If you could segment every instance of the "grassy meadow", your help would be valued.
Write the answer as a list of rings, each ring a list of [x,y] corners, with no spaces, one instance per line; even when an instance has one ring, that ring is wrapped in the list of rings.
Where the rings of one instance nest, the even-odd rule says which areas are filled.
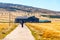
[[[8,34],[15,28],[16,28],[18,24],[16,23],[0,23],[0,39],[2,39]]]
[[[32,35],[35,37],[36,40],[60,40],[60,19],[58,18],[56,19],[56,18],[48,18],[48,17],[44,17],[39,15],[39,14],[37,16],[35,12],[35,15],[38,18],[42,20],[51,20],[52,22],[51,23],[25,23],[27,27],[31,30]],[[24,16],[28,14],[24,14],[25,12],[20,12],[20,11],[19,12],[8,12],[7,11],[3,13],[3,11],[2,12],[0,11],[0,39],[2,39],[14,29],[18,26],[18,23],[13,23],[13,22],[17,16],[22,16],[22,15]],[[9,20],[9,13],[10,13],[11,16],[10,16],[10,20]],[[33,16],[34,14],[33,15],[28,15],[28,16]],[[11,23],[8,23],[8,22],[11,22]],[[21,13],[19,14],[19,13]],[[3,14],[2,13],[3,13]],[[5,14],[4,13],[5,13]]]
[[[31,31],[32,35],[34,36],[36,40],[60,40],[60,21],[53,21],[50,23],[26,23],[26,27],[27,25],[28,27]]]

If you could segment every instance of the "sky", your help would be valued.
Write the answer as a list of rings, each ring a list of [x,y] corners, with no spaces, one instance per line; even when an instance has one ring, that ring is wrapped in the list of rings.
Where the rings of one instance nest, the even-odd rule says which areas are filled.
[[[60,11],[60,0],[0,0],[0,2],[7,3],[19,4],[24,5],[35,7],[47,9],[56,11]]]

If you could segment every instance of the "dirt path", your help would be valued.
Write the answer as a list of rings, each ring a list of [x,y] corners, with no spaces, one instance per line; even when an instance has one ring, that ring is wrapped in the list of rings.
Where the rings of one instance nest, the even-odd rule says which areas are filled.
[[[2,40],[35,40],[31,33],[31,32],[26,26],[25,24],[23,28],[22,29],[21,25],[17,25],[19,26],[15,29]]]

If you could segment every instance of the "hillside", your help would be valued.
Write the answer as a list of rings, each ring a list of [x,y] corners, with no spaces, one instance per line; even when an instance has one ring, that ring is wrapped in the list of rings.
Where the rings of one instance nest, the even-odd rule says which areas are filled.
[[[44,40],[47,39],[48,40],[48,39],[52,39],[53,40],[54,37],[54,40],[55,40],[55,38],[60,40],[60,27],[59,27],[60,26],[60,12],[59,11],[52,11],[53,10],[43,9],[43,8],[31,7],[31,6],[20,5],[20,4],[11,4],[11,3],[0,3],[0,28],[1,30],[0,31],[1,33],[0,33],[0,39],[3,39],[8,34],[17,27],[17,25],[19,25],[19,24],[14,23],[15,18],[19,16],[36,16],[38,18],[42,20],[51,20],[51,23],[28,23],[25,25],[28,26],[28,28],[30,29],[34,37],[39,40],[41,40],[39,38],[40,37],[40,31],[41,31],[46,34],[41,35]],[[50,15],[57,15],[59,18],[49,18],[50,17]],[[56,35],[55,34],[53,35],[53,34],[51,34],[51,31],[52,33],[56,33]],[[56,36],[51,38],[51,36]],[[51,35],[49,35],[50,33]],[[47,16],[47,17],[44,17]],[[58,33],[59,30],[59,33]],[[42,15],[44,15],[42,16]],[[43,29],[41,30],[41,29]],[[47,29],[45,30],[45,29]],[[50,32],[48,33],[48,32]],[[57,38],[57,37],[59,37]],[[53,16],[54,17],[54,16]],[[10,23],[9,23],[10,22]],[[40,28],[41,28],[41,29]],[[58,35],[59,34],[59,35]],[[49,38],[50,37],[50,38]]]
[[[31,7],[33,6],[28,6],[17,4],[5,3],[0,3],[0,8],[6,9],[6,10],[10,11],[14,11],[19,10],[27,12],[37,12],[50,13],[60,13],[60,12],[49,10],[41,8]]]
[[[17,4],[5,3],[0,3],[0,22],[4,21],[5,22],[14,21],[14,19],[18,16],[36,16],[40,18],[41,18],[41,15],[47,14],[48,15],[59,15],[60,17],[60,12],[56,11],[48,10],[49,9],[38,8],[30,6],[28,6]],[[45,19],[45,17],[42,17],[43,18]]]

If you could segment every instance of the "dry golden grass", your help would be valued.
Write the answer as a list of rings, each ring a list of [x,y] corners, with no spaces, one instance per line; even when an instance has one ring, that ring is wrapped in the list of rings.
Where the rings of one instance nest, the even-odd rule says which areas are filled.
[[[51,23],[26,23],[26,24],[30,30],[31,30],[33,35],[36,39],[37,40],[60,40],[60,21],[58,22],[59,21],[54,21]]]
[[[35,15],[36,17],[40,19],[45,20],[47,19],[47,20],[52,20],[53,22],[52,23],[26,23],[27,26],[28,26],[28,28],[30,29],[34,37],[36,38],[36,40],[60,40],[60,27],[59,26],[60,26],[60,19],[58,19],[59,21],[57,21],[57,19],[51,19],[52,18],[42,17],[42,16],[41,17],[39,13],[38,14],[34,13],[34,14],[32,13],[33,15],[29,15],[22,11],[19,11],[19,12],[17,11],[17,12],[10,12],[5,10],[5,11],[0,10],[0,22],[11,22],[11,21],[14,22],[15,19],[17,16],[27,16],[27,15],[29,16],[32,16]],[[10,24],[9,23],[0,23],[0,39],[4,38],[5,36],[13,30],[18,24],[15,23],[10,23]],[[10,14],[10,20],[9,20],[9,14]],[[57,22],[54,21],[56,20]],[[25,13],[25,14],[24,13]],[[30,14],[30,13],[29,14]]]
[[[16,28],[18,24],[16,23],[9,23],[11,24],[7,23],[0,23],[0,39],[2,39],[9,33],[15,28]]]

